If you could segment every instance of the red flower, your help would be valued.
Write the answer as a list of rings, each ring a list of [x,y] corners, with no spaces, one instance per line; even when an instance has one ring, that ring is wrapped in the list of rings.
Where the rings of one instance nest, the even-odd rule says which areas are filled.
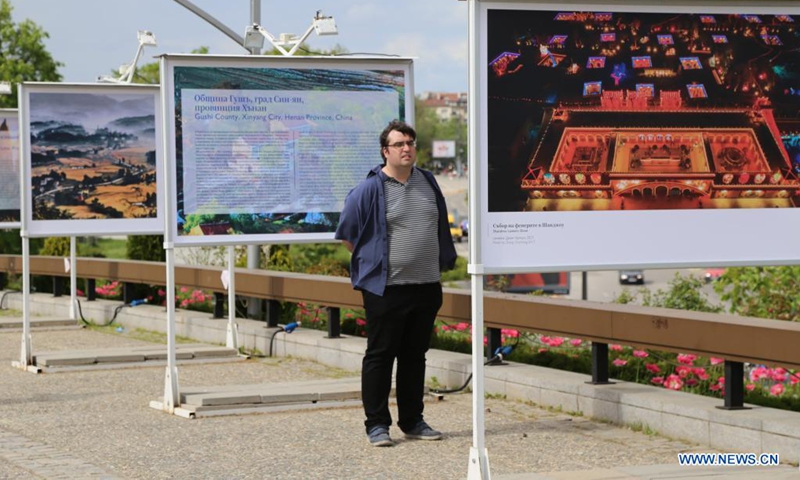
[[[355,321],[355,323],[359,326],[365,326],[367,322],[364,319],[358,318]]]
[[[774,396],[780,396],[784,393],[785,389],[785,386],[781,383],[780,383],[773,385],[770,389],[770,394]]]
[[[651,372],[655,374],[660,373],[661,371],[660,367],[656,364],[645,364],[646,369]]]
[[[664,383],[664,387],[670,389],[675,390],[679,390],[683,387],[684,383],[682,379],[678,375],[672,374],[665,379]]]
[[[653,377],[650,382],[656,385],[662,385],[664,382],[664,378],[660,376],[656,377]]]
[[[697,359],[697,355],[687,354],[678,354],[677,359],[678,363],[685,365],[693,365],[695,360]]]

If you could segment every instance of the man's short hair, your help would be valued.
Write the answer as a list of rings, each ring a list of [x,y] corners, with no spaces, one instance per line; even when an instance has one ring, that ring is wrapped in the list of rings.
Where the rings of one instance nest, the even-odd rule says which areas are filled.
[[[388,136],[393,131],[397,131],[412,138],[414,140],[416,140],[416,132],[413,127],[402,121],[398,120],[392,120],[387,126],[380,135],[380,150],[381,156],[385,164],[386,158],[383,149],[388,146]]]

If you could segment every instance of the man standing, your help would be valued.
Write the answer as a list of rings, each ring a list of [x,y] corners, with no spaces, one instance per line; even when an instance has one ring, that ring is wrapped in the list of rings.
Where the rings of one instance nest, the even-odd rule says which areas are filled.
[[[385,164],[374,167],[364,180],[348,194],[335,236],[352,252],[351,267],[351,282],[362,294],[367,320],[367,347],[362,366],[362,400],[366,416],[365,426],[370,443],[375,446],[393,446],[389,431],[392,420],[388,406],[393,365],[397,359],[396,394],[399,418],[397,424],[408,439],[439,440],[442,434],[431,428],[423,419],[423,401],[426,357],[435,318],[442,303],[441,271],[453,268],[457,257],[450,233],[444,197],[432,173],[416,167],[416,131],[404,122],[395,120],[389,123],[380,136],[381,155]]]

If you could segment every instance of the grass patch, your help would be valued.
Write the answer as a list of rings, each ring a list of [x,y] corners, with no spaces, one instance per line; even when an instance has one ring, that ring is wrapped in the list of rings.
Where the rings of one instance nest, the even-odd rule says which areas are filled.
[[[124,337],[156,344],[167,344],[167,336],[165,333],[136,328],[132,330],[122,327],[123,331],[117,331],[118,325],[100,325],[90,324],[85,326],[90,330],[102,333]],[[176,343],[180,344],[199,343],[191,338],[181,336],[176,336]]]
[[[8,309],[4,310],[0,310],[0,317],[20,317],[22,316],[22,312],[18,310],[11,309]]]
[[[642,424],[642,422],[636,422],[628,426],[633,431],[642,433],[648,436],[657,436],[658,432],[654,430],[647,424]]]

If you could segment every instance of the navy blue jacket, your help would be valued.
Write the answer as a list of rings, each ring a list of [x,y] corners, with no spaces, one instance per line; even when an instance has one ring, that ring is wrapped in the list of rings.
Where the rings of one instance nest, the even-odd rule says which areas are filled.
[[[388,231],[386,223],[385,198],[383,181],[388,178],[382,170],[383,166],[379,164],[369,172],[366,179],[359,183],[347,196],[335,235],[336,239],[349,241],[353,246],[350,274],[352,284],[356,290],[365,290],[382,297],[385,290],[388,273]],[[450,232],[445,201],[442,193],[432,173],[418,168],[435,192],[439,216],[438,227],[439,259],[440,270],[448,270],[453,268],[457,257]]]

